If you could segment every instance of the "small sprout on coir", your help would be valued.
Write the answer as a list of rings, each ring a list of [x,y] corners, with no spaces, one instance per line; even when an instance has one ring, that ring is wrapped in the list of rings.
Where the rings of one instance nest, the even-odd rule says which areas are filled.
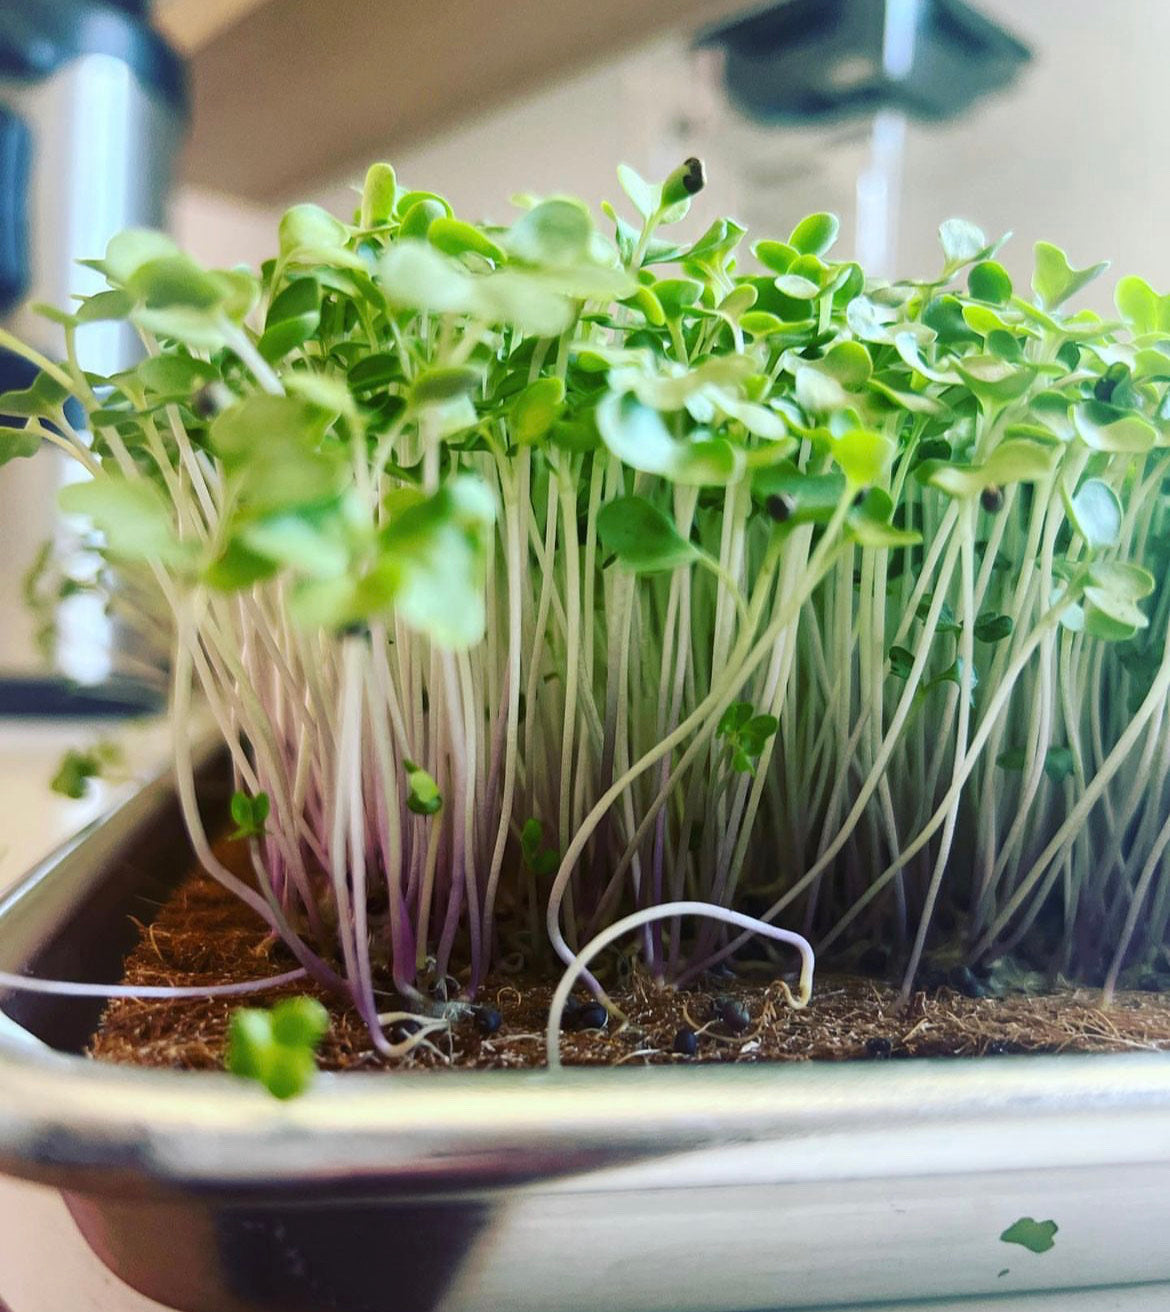
[[[233,1013],[230,1022],[226,1066],[231,1073],[259,1082],[276,1098],[285,1100],[298,1096],[308,1088],[317,1071],[316,1050],[329,1028],[329,1014],[319,1001],[307,995],[280,1001],[270,1011],[242,1007]]]

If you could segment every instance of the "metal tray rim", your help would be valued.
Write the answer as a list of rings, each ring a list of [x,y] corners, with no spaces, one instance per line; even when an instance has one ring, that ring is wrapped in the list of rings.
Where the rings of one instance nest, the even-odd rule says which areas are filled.
[[[125,1187],[128,1172],[146,1186],[237,1187],[245,1180],[280,1189],[314,1179],[473,1179],[477,1187],[547,1173],[549,1161],[572,1161],[578,1170],[728,1145],[856,1136],[878,1128],[905,1136],[941,1128],[967,1132],[996,1125],[1031,1126],[1028,1166],[1071,1164],[1110,1153],[1129,1160],[1134,1150],[1124,1138],[1081,1147],[1066,1130],[1089,1117],[1098,1127],[1144,1116],[1140,1161],[1170,1161],[1170,1054],[1072,1055],[839,1063],[477,1072],[354,1073],[322,1077],[305,1096],[285,1105],[227,1074],[168,1072],[101,1064],[22,1041],[23,1031],[0,1028],[0,1170],[53,1183],[86,1181],[98,1188]],[[62,880],[131,845],[171,796],[174,782],[165,770],[109,814],[40,863],[0,903],[0,940],[7,915],[45,881]],[[967,1169],[995,1169],[973,1149]]]

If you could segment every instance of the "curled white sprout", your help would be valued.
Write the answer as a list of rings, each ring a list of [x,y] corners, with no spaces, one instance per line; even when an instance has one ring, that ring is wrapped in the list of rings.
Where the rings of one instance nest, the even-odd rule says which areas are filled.
[[[554,1070],[561,1069],[560,1046],[560,1025],[565,1005],[577,978],[599,952],[627,932],[658,920],[687,915],[709,918],[789,944],[798,950],[802,962],[796,994],[781,980],[781,986],[788,1004],[795,1009],[805,1008],[811,996],[816,957],[809,942],[800,934],[741,913],[700,901],[683,900],[643,909],[630,914],[604,929],[585,945],[568,964],[551,999],[546,1034],[548,1068]]]

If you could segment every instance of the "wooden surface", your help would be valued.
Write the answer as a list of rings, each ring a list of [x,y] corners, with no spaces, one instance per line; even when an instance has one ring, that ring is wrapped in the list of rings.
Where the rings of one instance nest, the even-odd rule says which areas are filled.
[[[155,13],[155,24],[178,49],[187,54],[193,53],[222,32],[226,31],[249,12],[272,0],[156,0]]]
[[[515,0],[489,5],[469,0],[217,0],[243,9],[240,15],[202,42],[193,54],[194,118],[183,171],[186,182],[264,202],[279,201],[310,185],[335,180],[354,163],[380,151],[401,149],[578,70],[669,31],[693,31],[751,7],[751,0]]]

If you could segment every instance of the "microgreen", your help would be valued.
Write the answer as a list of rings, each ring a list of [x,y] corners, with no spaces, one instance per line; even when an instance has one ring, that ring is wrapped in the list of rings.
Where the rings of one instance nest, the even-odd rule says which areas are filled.
[[[909,989],[925,948],[1108,983],[1156,958],[1170,935],[1167,839],[1170,590],[1163,585],[1170,532],[1170,299],[1134,276],[1117,284],[1118,321],[1067,308],[1100,266],[1076,267],[1058,247],[1039,243],[1030,293],[997,260],[999,245],[966,219],[942,224],[938,265],[917,280],[876,281],[835,252],[837,219],[820,213],[753,243],[730,217],[688,233],[685,218],[705,170],[689,159],[659,184],[624,166],[601,215],[571,196],[523,197],[510,225],[476,224],[432,192],[405,189],[387,164],[369,170],[353,224],[306,205],[290,209],[259,272],[205,270],[159,233],[125,232],[92,265],[108,286],[59,313],[66,358],[58,364],[0,334],[39,370],[31,387],[0,398],[17,427],[0,430],[0,464],[55,445],[92,475],[63,492],[63,506],[91,522],[118,582],[110,601],[170,619],[181,801],[203,864],[253,905],[321,983],[346,986],[380,1049],[391,1053],[374,1002],[383,971],[404,996],[456,969],[472,995],[502,957],[579,959],[576,947],[638,907],[641,950],[654,977],[684,982],[735,950],[752,925],[734,907],[801,924],[822,952],[883,941]],[[259,891],[224,870],[203,833],[183,727],[196,688],[208,701],[232,753],[236,834],[250,838]],[[75,332],[92,320],[128,320],[148,348],[142,362],[103,378],[78,367]],[[74,429],[71,398],[85,410],[88,437]]]
[[[310,1086],[317,1069],[315,1052],[329,1028],[328,1012],[317,999],[306,995],[282,1000],[270,1010],[243,1007],[233,1012],[230,1023],[226,1061],[227,1069],[238,1076],[253,1080],[262,1085],[276,1098],[285,1100],[298,1096]]]
[[[243,839],[258,838],[264,835],[270,807],[269,797],[264,792],[252,797],[241,791],[233,793],[230,803],[230,813],[236,827],[229,836],[233,839]]]

